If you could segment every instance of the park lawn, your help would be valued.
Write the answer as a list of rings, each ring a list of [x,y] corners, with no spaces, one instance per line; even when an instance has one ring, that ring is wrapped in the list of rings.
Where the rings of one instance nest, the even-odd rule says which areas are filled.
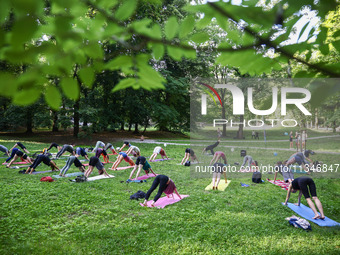
[[[203,190],[212,180],[191,178],[190,168],[177,165],[182,159],[186,146],[168,145],[165,149],[169,156],[177,160],[150,163],[155,172],[170,176],[175,182],[180,193],[191,195],[188,198],[162,209],[140,207],[138,201],[129,200],[129,196],[140,190],[147,191],[153,180],[143,183],[120,183],[128,178],[130,170],[108,172],[116,178],[85,183],[72,183],[66,178],[50,183],[39,182],[40,178],[49,175],[19,175],[17,170],[0,167],[0,254],[173,254],[313,254],[339,254],[340,249],[339,228],[324,228],[311,223],[313,230],[308,232],[290,226],[284,218],[294,214],[290,209],[281,205],[285,198],[286,193],[278,187],[267,182],[261,184],[251,185],[247,188],[241,187],[240,182],[251,184],[251,173],[245,173],[239,178],[234,178],[225,192]],[[338,179],[323,178],[313,173],[317,187],[318,195],[323,204],[326,216],[340,222],[340,185]],[[292,152],[286,151],[278,152],[278,156],[273,156],[273,151],[268,150],[248,149],[248,153],[261,163],[272,164],[279,158],[286,158]],[[226,152],[229,163],[241,162],[239,150],[230,150]],[[155,145],[138,143],[143,155],[150,156]],[[23,142],[29,150],[36,151],[49,145],[48,144]],[[329,158],[322,154],[323,159],[336,162],[338,155],[333,155]],[[211,157],[197,154],[208,162]],[[58,166],[63,166],[65,162],[61,159],[57,161]],[[13,143],[0,142],[9,148]],[[273,177],[269,174],[264,174],[263,179]],[[292,195],[291,202],[295,202],[297,195]],[[78,172],[74,166],[68,172]],[[41,165],[37,170],[48,170]],[[123,160],[122,165],[127,165]]]

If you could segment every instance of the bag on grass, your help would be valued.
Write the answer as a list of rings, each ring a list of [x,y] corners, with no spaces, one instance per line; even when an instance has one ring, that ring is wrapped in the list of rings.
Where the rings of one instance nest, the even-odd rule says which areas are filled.
[[[309,222],[307,220],[296,217],[297,218],[292,218],[289,220],[289,224],[292,225],[297,228],[301,228],[305,230],[312,230],[311,226]]]
[[[190,166],[191,164],[191,162],[190,161],[186,161],[184,165],[185,166]]]
[[[134,194],[130,196],[130,199],[134,200],[133,199],[137,200],[141,198],[145,198],[146,194],[142,191],[138,190],[140,191],[138,191]]]
[[[53,177],[47,176],[46,177],[42,177],[40,180],[40,181],[45,182],[52,182],[55,180],[51,178]]]
[[[85,176],[77,176],[75,179],[76,182],[86,182],[87,181],[87,177]]]
[[[246,150],[241,150],[240,152],[240,156],[243,157],[247,156],[246,155]]]
[[[254,172],[252,176],[252,182],[257,183],[261,183],[262,181],[262,176],[261,172]]]

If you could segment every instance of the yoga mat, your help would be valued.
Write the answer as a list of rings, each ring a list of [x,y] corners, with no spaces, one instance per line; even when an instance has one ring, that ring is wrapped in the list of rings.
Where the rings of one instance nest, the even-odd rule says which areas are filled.
[[[150,162],[157,162],[161,161],[172,160],[172,158],[168,158],[170,159],[160,159],[150,160]]]
[[[241,183],[241,186],[244,187],[248,187],[250,186],[244,183]]]
[[[116,171],[123,170],[135,167],[133,166],[127,166],[123,167],[118,167],[116,170]],[[113,169],[108,168],[111,170]],[[114,171],[115,171],[115,170],[114,169]]]
[[[224,179],[221,179],[219,183],[218,188],[219,191],[223,191],[227,188],[231,181],[232,180],[227,180],[227,182],[226,184]],[[206,190],[212,190],[213,184],[211,181],[211,185],[210,183],[205,189]]]
[[[35,175],[36,174],[48,173],[53,172],[58,172],[56,171],[49,170],[45,171],[35,171],[31,173]]]
[[[285,190],[288,190],[290,183],[287,183],[282,180],[276,180],[274,183],[274,180],[267,179],[267,181],[268,181],[273,184],[280,187]]]
[[[156,177],[156,175],[155,175],[151,173],[152,174],[147,175],[139,176],[137,179],[138,180],[147,180],[145,179]],[[136,180],[136,179],[135,177],[134,179],[131,180]]]
[[[128,181],[127,179],[126,183],[142,183],[147,181],[145,180],[132,180]]]
[[[100,175],[92,177],[87,178],[87,181],[93,181],[97,180],[104,179],[114,178],[116,176],[110,175],[109,176],[111,177],[107,177],[107,176],[103,174],[101,175]]]
[[[299,215],[307,220],[311,221],[316,224],[320,226],[329,226],[327,227],[336,226],[340,226],[340,223],[337,222],[327,217],[326,216],[324,220],[318,219],[313,219],[314,215],[314,213],[311,208],[308,207],[303,204],[300,204],[300,206],[297,206],[291,203],[288,203],[288,207]]]
[[[17,169],[29,167],[29,165],[22,165],[18,166],[14,166],[8,167],[12,169]]]
[[[68,177],[81,176],[85,174],[82,172],[76,172],[74,173],[66,174],[65,177]],[[59,179],[60,178],[64,178],[64,177],[57,175],[53,175],[52,178],[56,178]]]
[[[178,202],[187,197],[189,197],[189,195],[181,195],[182,199],[178,199],[180,198],[175,194],[173,194],[174,196],[174,198],[172,197],[169,198],[165,196],[165,197],[160,198],[154,205],[154,207],[159,208],[157,209],[162,209],[166,206]],[[152,200],[151,200],[147,202],[147,207],[151,207],[152,209],[151,202],[152,204]],[[144,207],[144,206],[141,202],[140,205]]]
[[[28,162],[14,162],[11,164],[31,164]],[[9,163],[4,162],[3,165],[7,165]]]

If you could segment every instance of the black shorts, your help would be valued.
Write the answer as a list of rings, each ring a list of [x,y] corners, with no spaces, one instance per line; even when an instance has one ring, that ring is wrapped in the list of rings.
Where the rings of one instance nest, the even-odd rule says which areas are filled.
[[[42,161],[45,165],[50,166],[51,159],[47,156],[44,156]]]
[[[91,166],[95,167],[97,164],[99,160],[97,157],[93,156],[94,157],[91,157],[89,162],[89,166]]]
[[[25,154],[21,151],[17,151],[16,154],[18,157],[23,157],[24,155]]]
[[[77,167],[81,167],[82,165],[82,164],[78,159],[77,157],[74,162],[74,165]]]
[[[146,163],[146,158],[143,156],[139,156],[136,161],[135,164],[138,165],[140,164],[143,165]]]

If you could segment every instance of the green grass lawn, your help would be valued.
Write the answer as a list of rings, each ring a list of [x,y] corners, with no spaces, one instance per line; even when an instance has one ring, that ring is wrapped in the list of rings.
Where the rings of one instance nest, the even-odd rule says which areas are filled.
[[[307,232],[290,226],[285,218],[294,214],[290,209],[281,205],[285,198],[286,192],[270,183],[251,185],[247,188],[241,187],[240,182],[251,184],[251,172],[235,177],[225,192],[203,190],[212,180],[204,178],[199,179],[191,178],[190,168],[177,165],[182,159],[186,146],[167,145],[166,152],[176,160],[151,163],[152,168],[158,173],[170,176],[175,182],[180,193],[191,195],[182,201],[161,209],[139,207],[139,202],[130,200],[129,196],[140,190],[147,191],[153,180],[143,183],[120,183],[128,178],[130,170],[111,172],[116,178],[85,183],[71,183],[68,178],[49,183],[40,182],[40,177],[49,175],[19,175],[17,170],[0,167],[0,254],[340,254],[340,228],[319,227],[311,222],[313,231]],[[325,213],[329,217],[340,222],[340,185],[338,179],[325,178],[313,173],[319,197],[323,204]],[[262,164],[272,164],[279,159],[287,158],[293,152],[281,151],[276,158],[270,150],[249,149],[246,151]],[[235,150],[225,149],[229,162],[240,162],[239,149]],[[138,144],[143,155],[150,156],[155,145],[151,144]],[[325,162],[339,163],[339,155],[319,154]],[[34,151],[48,146],[47,144],[24,142],[28,149]],[[10,147],[14,143],[1,141],[3,145]],[[58,166],[63,166],[65,162],[61,159],[57,161]],[[198,155],[208,162],[212,157]],[[295,202],[297,195],[292,195],[290,202]],[[79,171],[73,166],[68,173]],[[48,170],[43,165],[36,170]],[[272,178],[272,175],[266,174],[263,178]],[[97,170],[92,174],[97,176]],[[331,143],[338,144],[338,140]]]

